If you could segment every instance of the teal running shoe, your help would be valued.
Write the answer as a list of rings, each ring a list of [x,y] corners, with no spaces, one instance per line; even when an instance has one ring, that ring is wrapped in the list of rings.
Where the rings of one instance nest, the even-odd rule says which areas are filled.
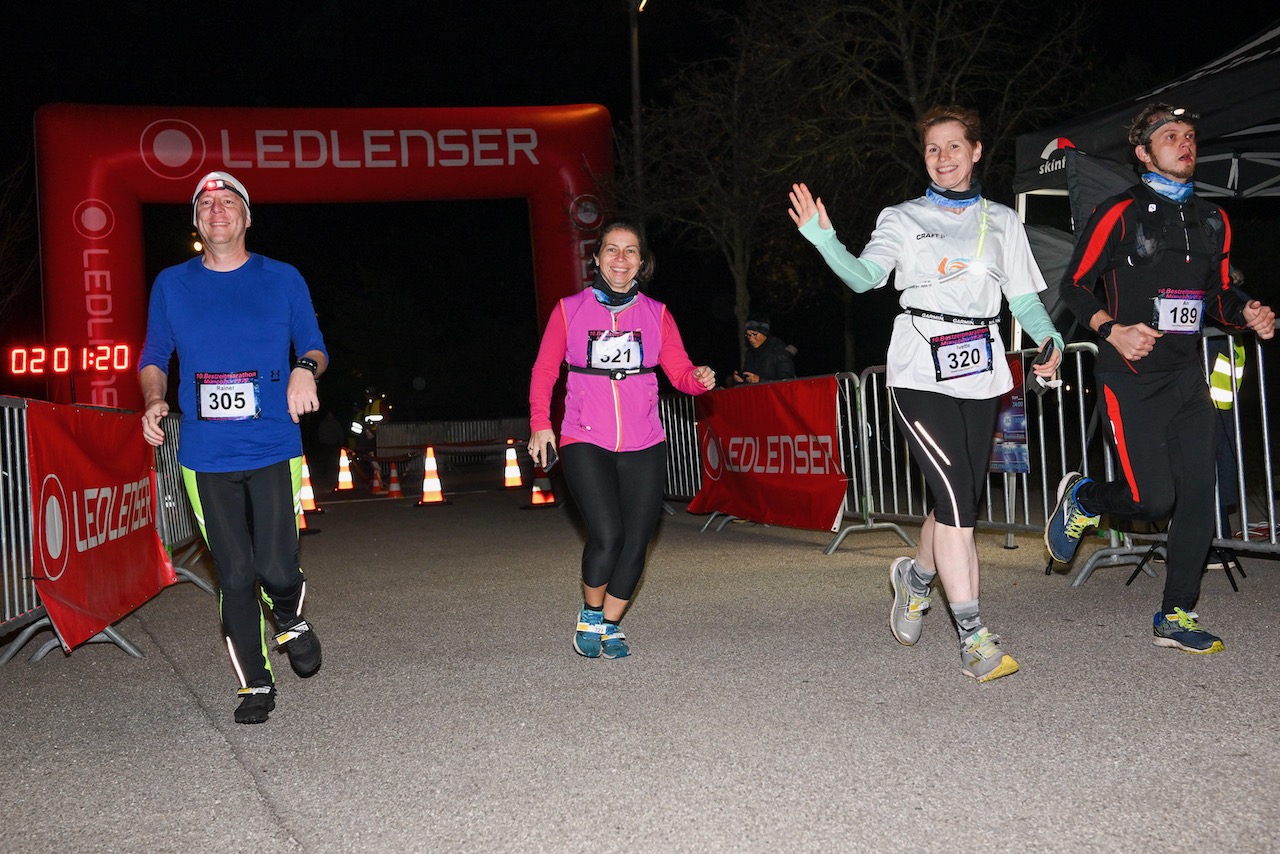
[[[1044,536],[1045,543],[1053,560],[1062,563],[1069,563],[1076,552],[1081,536],[1088,527],[1095,526],[1100,522],[1100,515],[1089,515],[1078,503],[1075,496],[1080,486],[1093,481],[1077,472],[1069,472],[1061,480],[1058,489],[1058,503],[1047,521]]]
[[[1225,647],[1221,639],[1200,627],[1197,614],[1176,607],[1173,614],[1155,613],[1153,620],[1154,645],[1158,646],[1178,649],[1191,654],[1209,654],[1223,651]]]
[[[620,630],[619,626],[614,623],[604,622],[604,633],[601,637],[600,645],[602,658],[611,659],[623,658],[630,655],[630,648],[626,641],[625,636]]]
[[[601,639],[605,631],[602,610],[594,610],[584,607],[579,612],[574,641],[575,651],[580,655],[591,658],[599,657],[601,653]]]

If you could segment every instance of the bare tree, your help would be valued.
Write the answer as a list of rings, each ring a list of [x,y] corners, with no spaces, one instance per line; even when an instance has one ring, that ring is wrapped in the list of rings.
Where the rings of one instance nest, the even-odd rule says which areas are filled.
[[[1012,143],[1016,135],[1048,121],[1078,97],[1085,0],[1046,4],[1031,0],[794,0],[790,3],[746,0],[740,13],[724,22],[731,32],[729,57],[689,68],[674,80],[671,104],[648,109],[643,115],[645,198],[627,197],[628,177],[621,181],[622,196],[662,225],[675,227],[683,239],[720,251],[735,283],[735,312],[740,330],[750,314],[753,294],[767,294],[775,306],[830,282],[828,276],[805,274],[814,253],[806,255],[785,212],[786,191],[793,181],[806,180],[819,189],[845,233],[866,233],[882,206],[919,193],[925,180],[914,123],[934,103],[959,103],[979,109],[987,127],[984,182],[989,196],[1008,192],[1013,172]],[[853,366],[854,343],[846,321],[846,369]],[[770,265],[766,275],[759,275],[762,258]]]
[[[738,17],[720,16],[718,22],[730,30],[731,56],[690,67],[670,83],[673,93],[670,105],[648,108],[643,115],[644,144],[641,161],[644,177],[643,199],[633,175],[625,175],[616,191],[623,203],[639,209],[661,229],[671,230],[691,246],[720,252],[735,283],[735,313],[740,333],[751,312],[751,281],[761,243],[791,228],[785,213],[786,190],[802,154],[811,150],[800,107],[807,99],[811,108],[817,108],[812,82],[803,85],[784,63],[791,47],[770,37],[777,19],[767,3],[750,2]],[[783,258],[772,274],[786,279],[785,300],[793,300],[812,278],[796,276]],[[619,158],[625,169],[633,160],[633,151]],[[621,135],[621,145],[628,145],[627,135]]]
[[[915,119],[935,104],[960,104],[978,109],[985,121],[986,180],[996,192],[1008,192],[1014,167],[1011,148],[1016,135],[1049,122],[1082,97],[1085,68],[1082,45],[1089,9],[1082,0],[1047,4],[1034,0],[893,0],[849,3],[845,0],[802,0],[777,22],[799,49],[788,61],[822,75],[820,100],[825,113],[846,116],[845,123],[827,122],[827,144],[861,149],[871,161],[898,170],[875,169],[886,203],[915,192],[922,174]]]

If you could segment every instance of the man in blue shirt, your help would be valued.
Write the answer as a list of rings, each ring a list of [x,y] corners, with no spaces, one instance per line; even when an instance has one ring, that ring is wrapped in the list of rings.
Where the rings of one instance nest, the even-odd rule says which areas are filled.
[[[146,341],[139,363],[139,377],[146,408],[142,417],[144,438],[155,447],[166,441],[160,421],[170,412],[166,399],[171,358],[176,352],[181,433],[178,455],[187,491],[216,568],[220,590],[220,610],[229,653],[241,687],[235,721],[248,724],[265,722],[276,704],[274,677],[267,649],[263,602],[271,610],[277,627],[276,642],[287,650],[294,671],[305,678],[314,674],[321,664],[320,644],[312,627],[301,615],[307,587],[298,559],[298,521],[302,447],[298,416],[318,410],[316,381],[329,362],[305,280],[294,267],[247,251],[244,235],[251,222],[248,191],[227,172],[211,172],[199,181],[192,199],[194,223],[204,248],[201,255],[159,273],[151,293]]]

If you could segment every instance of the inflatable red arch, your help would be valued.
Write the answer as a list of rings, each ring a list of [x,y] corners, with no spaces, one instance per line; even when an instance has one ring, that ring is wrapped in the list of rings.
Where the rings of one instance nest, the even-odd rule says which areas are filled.
[[[581,289],[589,279],[589,245],[600,216],[593,177],[612,171],[612,132],[608,110],[598,105],[506,108],[257,109],[47,105],[37,112],[36,123],[44,299],[45,343],[39,352],[23,353],[25,373],[45,373],[52,402],[141,408],[135,361],[144,339],[147,307],[141,209],[144,203],[186,203],[200,175],[216,169],[229,171],[248,186],[253,203],[381,202],[525,197],[529,204],[538,322],[541,327],[558,299]]]

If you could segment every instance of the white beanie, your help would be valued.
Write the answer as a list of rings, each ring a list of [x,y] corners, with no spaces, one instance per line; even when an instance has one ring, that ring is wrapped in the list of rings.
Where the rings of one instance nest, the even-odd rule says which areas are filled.
[[[230,190],[240,196],[244,203],[247,218],[251,219],[249,196],[244,186],[235,178],[227,172],[219,171],[213,171],[201,178],[192,197],[192,220],[193,226],[198,226],[198,218],[195,205],[201,195],[207,191],[221,189]]]

